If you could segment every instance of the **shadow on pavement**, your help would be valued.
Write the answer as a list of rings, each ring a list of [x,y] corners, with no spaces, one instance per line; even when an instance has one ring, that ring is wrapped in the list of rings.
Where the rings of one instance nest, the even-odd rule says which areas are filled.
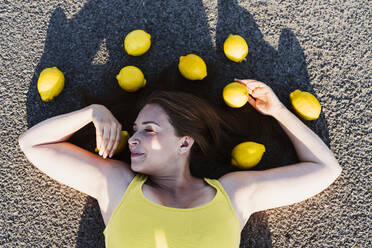
[[[128,102],[138,97],[137,93],[128,94],[119,87],[115,78],[122,67],[129,65],[138,66],[144,73],[150,85],[164,68],[173,63],[177,63],[179,57],[191,53],[196,53],[206,61],[207,65],[214,64],[218,73],[213,90],[217,100],[225,84],[232,82],[234,78],[253,78],[264,82],[271,86],[283,103],[290,109],[289,93],[296,89],[308,91],[316,96],[311,86],[303,51],[294,33],[289,29],[282,29],[277,50],[264,40],[263,36],[251,13],[238,5],[236,1],[218,1],[218,21],[216,29],[216,48],[213,42],[208,24],[203,4],[197,0],[180,3],[173,1],[166,3],[162,1],[106,1],[90,0],[72,19],[67,19],[61,7],[55,10],[50,20],[43,54],[36,68],[27,96],[27,114],[29,128],[48,118],[82,108],[86,99],[80,95],[81,89],[88,91],[90,95],[99,96],[114,94],[116,98],[121,97]],[[267,152],[255,170],[261,170],[290,164],[298,161],[292,144],[275,120],[256,113],[255,140],[265,144]],[[82,217],[76,247],[104,247],[104,225],[97,201],[89,197]],[[241,234],[241,247],[272,247],[270,232],[265,212],[260,212],[252,215]],[[43,68],[56,66],[66,75],[65,87],[61,94],[51,102],[46,103],[41,100],[36,88],[38,76]],[[131,57],[124,52],[123,43],[125,35],[134,29],[143,29],[152,35],[152,46],[147,53],[139,57]],[[223,42],[230,33],[242,35],[249,45],[249,53],[245,62],[237,63],[228,60],[223,53]],[[305,123],[329,145],[329,137],[326,121],[323,112],[318,120]],[[91,143],[78,145],[90,150],[94,149],[95,134],[93,123],[78,131],[88,133],[92,136]],[[248,113],[252,116],[252,108],[248,105],[235,111],[235,115],[240,117],[247,127],[252,126],[251,120],[242,118]],[[131,120],[136,117],[134,112],[129,117],[123,120],[123,128],[132,124]],[[102,53],[99,61],[106,60],[103,64],[96,61],[97,53]],[[271,122],[270,128],[266,128],[261,122]],[[113,106],[117,103],[113,102],[107,104]]]

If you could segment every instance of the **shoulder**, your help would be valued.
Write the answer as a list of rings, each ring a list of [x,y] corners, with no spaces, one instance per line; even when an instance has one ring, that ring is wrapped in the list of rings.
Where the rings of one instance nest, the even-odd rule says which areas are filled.
[[[249,172],[250,171],[234,171],[236,172],[231,172],[224,175],[218,179],[218,180],[222,186],[226,189],[230,191],[235,191],[241,189],[241,187],[246,187],[244,188],[253,190],[254,182],[254,174]]]
[[[123,161],[117,160],[111,160],[106,163],[109,163],[110,170],[107,171],[105,176],[103,185],[101,189],[100,196],[98,200],[101,203],[107,206],[114,202],[117,202],[119,198],[123,195],[127,188],[130,183],[137,174],[131,170],[130,165]]]
[[[242,180],[236,172],[231,172],[233,173],[228,173],[218,179],[218,181],[221,185],[229,198],[233,209],[239,221],[240,226],[242,231],[249,218],[252,213],[252,207],[250,199],[253,191],[253,185],[252,181],[246,178],[246,183],[243,189],[242,184],[238,182]]]
[[[127,163],[123,161],[119,160],[111,160],[110,162],[112,170],[108,173],[107,177],[107,181],[111,181],[110,179],[114,180],[112,182],[118,181],[125,184],[129,184],[132,180],[137,174],[131,170],[130,165]]]
[[[251,204],[252,195],[255,190],[255,186],[254,173],[250,173],[250,171],[238,171],[234,172],[228,173],[218,179],[218,180],[228,195],[233,205],[239,213],[246,215],[250,214]]]

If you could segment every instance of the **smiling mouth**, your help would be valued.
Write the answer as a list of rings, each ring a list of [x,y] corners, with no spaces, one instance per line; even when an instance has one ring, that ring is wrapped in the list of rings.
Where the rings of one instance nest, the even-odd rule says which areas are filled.
[[[131,153],[131,157],[133,158],[134,157],[138,157],[144,155],[144,153]]]

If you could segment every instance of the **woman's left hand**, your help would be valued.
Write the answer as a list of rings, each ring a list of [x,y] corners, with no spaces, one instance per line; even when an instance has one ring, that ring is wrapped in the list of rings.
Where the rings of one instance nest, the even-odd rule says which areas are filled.
[[[237,82],[241,83],[245,85],[250,95],[248,101],[253,107],[261,113],[265,115],[269,115],[275,117],[275,115],[279,113],[285,107],[278,98],[271,88],[264,83],[259,81],[247,79],[233,79]]]

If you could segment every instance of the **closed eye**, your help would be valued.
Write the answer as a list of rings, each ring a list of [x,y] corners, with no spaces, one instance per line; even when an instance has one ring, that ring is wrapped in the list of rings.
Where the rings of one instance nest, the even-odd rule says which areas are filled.
[[[145,129],[146,132],[153,132],[154,134],[154,131],[149,129]]]
[[[154,133],[154,131],[150,129],[145,129],[145,133],[146,132]],[[132,128],[133,132],[136,132],[136,129],[134,128]]]

